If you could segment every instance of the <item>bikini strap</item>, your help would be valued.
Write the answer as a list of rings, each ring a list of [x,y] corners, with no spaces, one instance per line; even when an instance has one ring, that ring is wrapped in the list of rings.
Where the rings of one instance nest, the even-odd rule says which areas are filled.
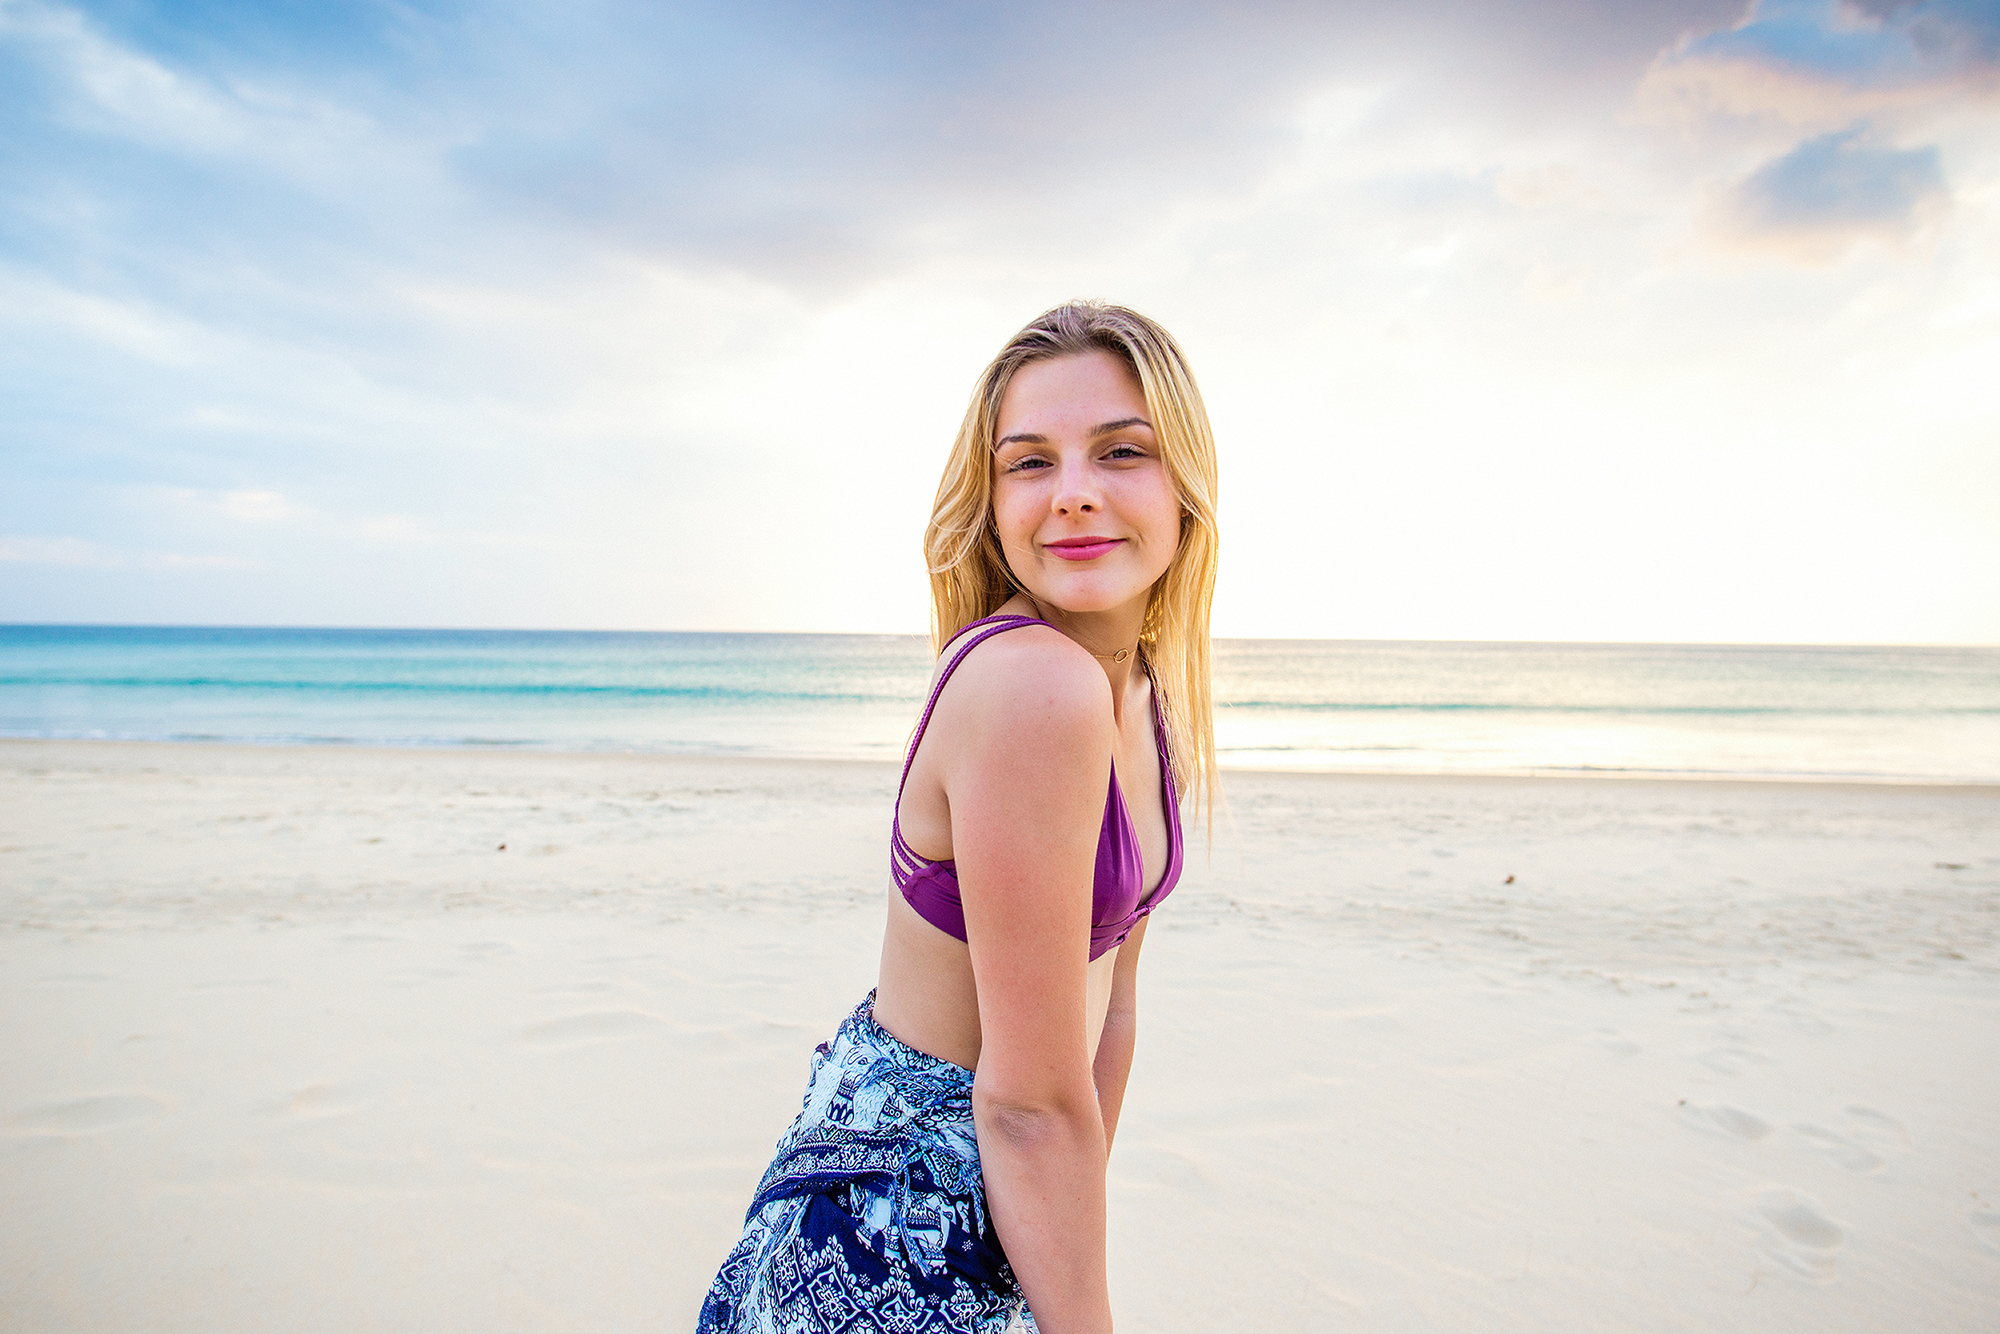
[[[981,619],[961,628],[959,635],[966,631],[986,627],[963,644],[950,659],[933,688],[908,747],[894,809],[899,818],[900,800],[919,745],[944,687],[957,667],[971,651],[990,637],[1027,625],[1047,625],[1051,623],[1032,617],[1013,615],[999,615]]]

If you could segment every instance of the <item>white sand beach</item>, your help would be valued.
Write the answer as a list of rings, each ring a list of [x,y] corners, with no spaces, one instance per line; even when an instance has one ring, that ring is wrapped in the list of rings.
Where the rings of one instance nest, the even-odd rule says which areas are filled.
[[[895,769],[866,763],[25,741],[0,743],[0,1329],[28,1331],[685,1331],[779,1132],[796,1109],[810,1052],[873,980]],[[1231,816],[1152,927],[1142,974],[1142,1042],[1112,1169],[1112,1280],[1122,1330],[1990,1331],[2000,1327],[2000,788],[1230,773]]]

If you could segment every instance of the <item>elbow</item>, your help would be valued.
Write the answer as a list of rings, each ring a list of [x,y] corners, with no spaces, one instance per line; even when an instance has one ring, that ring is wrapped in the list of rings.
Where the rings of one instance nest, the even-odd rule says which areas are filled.
[[[1059,1093],[1033,1094],[1013,1094],[999,1090],[988,1092],[974,1085],[975,1122],[983,1139],[990,1137],[1016,1152],[1037,1154],[1074,1145],[1080,1139],[1088,1140],[1092,1129],[1102,1130],[1094,1095],[1084,1099]]]

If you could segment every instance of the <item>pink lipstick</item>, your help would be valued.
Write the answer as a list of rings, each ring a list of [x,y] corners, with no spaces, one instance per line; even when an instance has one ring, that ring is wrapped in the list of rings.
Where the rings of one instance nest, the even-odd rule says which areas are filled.
[[[1123,539],[1094,536],[1084,536],[1064,539],[1044,544],[1046,550],[1060,558],[1071,561],[1085,561],[1097,559],[1122,544]]]

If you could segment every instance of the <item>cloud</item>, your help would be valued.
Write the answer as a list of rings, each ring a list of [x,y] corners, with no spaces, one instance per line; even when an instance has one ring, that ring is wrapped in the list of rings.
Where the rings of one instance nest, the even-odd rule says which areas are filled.
[[[1005,331],[1048,302],[1086,292],[1126,300],[1168,321],[1196,356],[1230,454],[1231,494],[1263,505],[1230,538],[1238,587],[1339,583],[1342,562],[1296,544],[1343,497],[1357,566],[1418,530],[1437,561],[1511,574],[1509,551],[1560,538],[1575,517],[1533,507],[1553,476],[1601,476],[1599,457],[1871,448],[1901,435],[1869,406],[2000,334],[1989,313],[1946,328],[1941,309],[1995,310],[1995,120],[1976,8],[1684,1],[1452,0],[1415,8],[1332,0],[962,6],[641,0],[369,0],[322,6],[0,0],[0,525],[119,558],[118,572],[12,562],[6,604],[59,618],[119,587],[126,616],[855,629],[920,626],[924,583],[910,556],[969,378]],[[1706,228],[1788,258],[1861,257],[1809,270],[1706,261]],[[1955,402],[1926,441],[1990,441],[1990,401]],[[182,578],[144,553],[218,552],[263,572]],[[1429,618],[1453,593],[1387,578],[1381,602]],[[1298,625],[1280,598],[1247,629],[1367,633],[1345,620]],[[1542,520],[1489,529],[1495,495]]]
[[[1947,195],[1938,152],[1934,147],[1903,149],[1868,146],[1858,128],[1812,138],[1757,169],[1737,186],[1730,198],[1730,222],[1738,233],[1751,238],[1803,243],[1818,253],[1828,244],[1837,245],[1863,237],[1903,238],[1945,203]]]
[[[1414,19],[1359,0],[1278,0],[1222,7],[1185,0],[1075,4],[1038,0],[996,7],[697,2],[659,5],[589,0],[554,8],[521,0],[459,5],[306,7],[285,25],[253,6],[213,8],[198,24],[122,3],[79,10],[33,0],[9,0],[0,29],[26,93],[1,99],[16,147],[17,202],[59,206],[18,235],[60,267],[85,245],[117,256],[132,275],[218,259],[298,283],[300,258],[316,260],[336,300],[356,290],[351,238],[365,236],[375,257],[449,272],[523,260],[521,249],[582,240],[690,268],[723,267],[821,299],[958,249],[1042,243],[1117,249],[1132,221],[1183,199],[1242,195],[1297,146],[1299,110],[1322,89],[1360,79],[1391,88],[1402,117],[1475,102],[1495,121],[1542,123],[1615,99],[1665,44],[1736,15],[1742,0],[1682,0],[1644,5],[1445,3]]]
[[[1061,246],[1069,251],[1125,246],[1131,228],[1177,203],[1247,195],[1299,145],[1299,113],[1322,89],[1361,80],[1391,91],[1381,110],[1401,119],[1477,102],[1496,123],[1537,123],[1609,97],[1686,30],[1737,13],[1740,0],[1636,6],[1434,5],[1417,21],[1362,3],[1012,5],[946,12],[911,4],[842,11],[821,5],[681,6],[630,26],[616,51],[597,44],[601,6],[526,45],[526,28],[482,48],[482,59],[540,93],[453,157],[468,182],[495,206],[549,218],[675,261],[726,264],[813,294],[839,291],[956,248]]]
[[[129,552],[74,538],[0,537],[0,563],[73,569],[121,569],[135,567],[151,570],[244,569],[257,568],[262,562],[227,554],[190,554],[167,551]]]
[[[259,523],[269,523],[288,517],[297,512],[297,507],[275,492],[265,491],[234,491],[224,493],[216,499],[218,508],[231,518]]]
[[[125,563],[120,553],[98,544],[70,537],[46,538],[27,536],[0,537],[0,563],[77,568],[117,568]]]
[[[386,543],[434,545],[442,541],[440,535],[421,519],[408,514],[387,514],[364,519],[358,524],[358,533],[369,541]]]
[[[1992,117],[1981,112],[2000,82],[1993,37],[2000,29],[1990,4],[1964,4],[1954,0],[1858,4],[1842,0],[1758,0],[1735,25],[1689,37],[1656,59],[1633,95],[1637,120],[1679,128],[1710,204],[1699,214],[1703,239],[1816,265],[1845,256],[1859,240],[1899,241],[1911,237],[1952,203],[1947,166],[1988,157]]]
[[[38,342],[46,342],[51,334],[66,335],[162,366],[179,368],[193,361],[206,338],[201,324],[144,300],[102,295],[67,287],[43,273],[0,261],[0,303],[9,313],[13,327],[31,332]]]
[[[1988,0],[1925,0],[1921,4],[1906,0],[1850,0],[1852,7],[1888,27],[1907,32],[1916,50],[1941,65],[1963,68],[2000,65],[2000,11]]]
[[[169,552],[152,552],[142,555],[140,563],[147,569],[169,571],[204,570],[242,570],[259,568],[263,562],[230,555],[173,553]]]
[[[187,487],[170,487],[163,490],[164,497],[173,507],[187,511],[203,519],[218,517],[251,524],[270,524],[298,515],[302,509],[282,495],[268,490],[205,491]]]
[[[1990,96],[2000,87],[2000,22],[1991,3],[1935,0],[1914,4],[1855,4],[1842,0],[1761,0],[1734,26],[1692,37],[1659,56],[1638,91],[1637,102],[1651,119],[1688,121],[1734,118],[1826,132],[1862,117],[1892,112],[1921,117],[1953,108],[1965,99]]]
[[[1813,72],[1855,85],[1989,74],[2000,61],[2000,14],[1988,0],[1862,0],[1759,0],[1740,23],[1725,30],[1698,36],[1682,45],[1681,59],[1743,60]]]
[[[66,8],[23,0],[9,0],[0,7],[0,32],[55,77],[36,91],[63,90],[50,109],[57,115],[91,131],[128,136],[151,145],[199,152],[230,148],[245,140],[245,130],[221,99],[153,58],[107,40],[82,14]]]

